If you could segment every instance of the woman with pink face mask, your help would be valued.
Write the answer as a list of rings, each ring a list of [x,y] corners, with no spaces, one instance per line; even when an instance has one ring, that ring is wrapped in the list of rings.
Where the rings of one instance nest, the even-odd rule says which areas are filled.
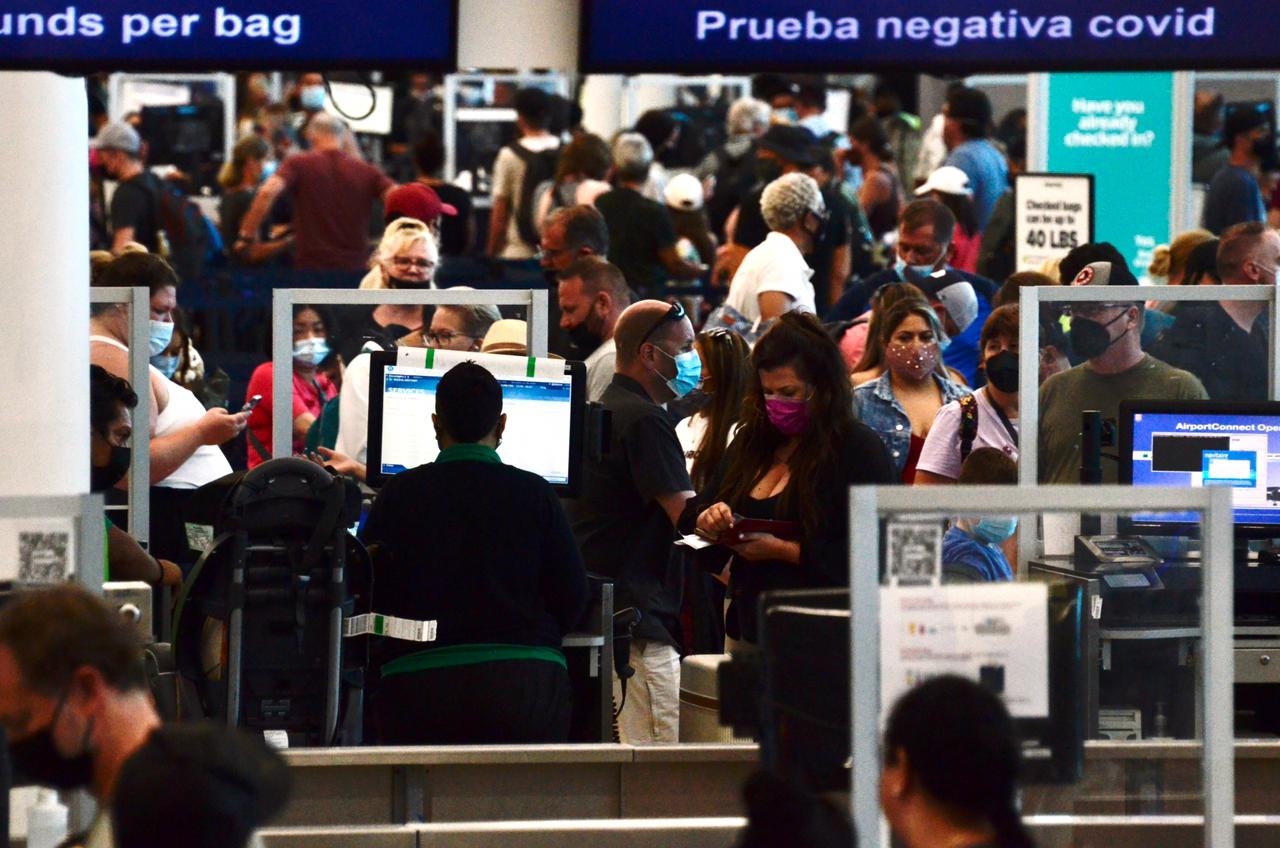
[[[899,480],[907,484],[914,482],[916,464],[925,439],[937,413],[943,406],[970,392],[968,388],[950,379],[942,362],[941,341],[945,336],[935,311],[925,301],[907,300],[898,303],[887,312],[880,326],[879,337],[868,342],[879,345],[886,368],[880,377],[855,389],[852,395],[855,416],[879,435],[889,452]]]
[[[685,511],[683,527],[695,523],[698,535],[716,544],[697,552],[698,564],[718,574],[731,559],[726,633],[730,641],[757,642],[756,601],[761,592],[775,589],[848,586],[848,486],[859,484],[885,484],[897,481],[892,464],[877,435],[854,419],[847,375],[840,351],[813,315],[794,311],[785,313],[755,344],[738,432],[713,477]]]

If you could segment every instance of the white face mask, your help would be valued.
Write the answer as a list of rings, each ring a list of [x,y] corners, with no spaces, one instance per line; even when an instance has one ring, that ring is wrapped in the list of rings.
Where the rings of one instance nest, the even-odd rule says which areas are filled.
[[[172,321],[164,322],[151,319],[150,324],[149,347],[149,356],[157,356],[164,352],[171,342],[174,325]]]
[[[331,351],[326,339],[312,337],[295,342],[293,348],[293,359],[300,364],[314,367],[324,360]]]

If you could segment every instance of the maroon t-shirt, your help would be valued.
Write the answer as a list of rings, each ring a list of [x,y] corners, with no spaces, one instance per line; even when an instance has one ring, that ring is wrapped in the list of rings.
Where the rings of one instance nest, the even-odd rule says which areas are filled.
[[[335,150],[306,152],[286,158],[276,173],[283,179],[293,196],[295,241],[294,267],[301,270],[325,270],[358,271],[366,268],[370,252],[368,233],[372,204],[395,184],[376,167]]]

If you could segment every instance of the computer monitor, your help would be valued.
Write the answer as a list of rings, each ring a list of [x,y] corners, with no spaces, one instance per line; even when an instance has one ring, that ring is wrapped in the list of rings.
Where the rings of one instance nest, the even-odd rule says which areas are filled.
[[[367,460],[367,480],[370,486],[380,486],[388,477],[434,460],[439,452],[430,416],[435,410],[435,390],[441,377],[453,366],[468,360],[491,370],[502,388],[507,423],[498,452],[504,462],[542,476],[564,497],[576,496],[583,451],[586,408],[585,366],[581,362],[514,356],[400,347],[397,351],[376,352],[371,354]]]
[[[1119,417],[1119,481],[1137,486],[1196,487],[1214,485],[1230,486],[1233,490],[1234,520],[1236,539],[1280,538],[1280,402],[1174,401],[1123,401]],[[1147,535],[1198,535],[1200,520],[1196,513],[1135,514],[1121,521],[1121,531]]]

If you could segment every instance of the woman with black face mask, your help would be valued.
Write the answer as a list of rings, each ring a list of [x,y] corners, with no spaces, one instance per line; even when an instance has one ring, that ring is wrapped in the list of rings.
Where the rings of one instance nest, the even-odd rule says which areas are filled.
[[[412,218],[398,218],[387,225],[380,243],[373,253],[368,271],[358,287],[363,290],[423,290],[435,288],[434,278],[440,260],[439,245],[436,237],[423,221]],[[345,364],[350,364],[368,341],[374,341],[384,349],[410,333],[425,330],[427,322],[423,306],[380,304],[371,310],[366,307],[347,307],[337,310],[337,318],[343,330],[339,351]]]
[[[131,461],[131,452],[128,443],[132,430],[132,410],[139,400],[129,383],[96,365],[90,365],[91,407],[90,454],[90,488],[93,493],[104,492],[116,486],[128,473]],[[156,585],[178,586],[182,583],[183,573],[173,562],[153,558],[130,536],[111,522],[108,516],[105,520],[107,560],[104,566],[104,580],[141,581]]]
[[[1016,461],[1018,457],[1018,432],[1019,308],[1016,303],[994,309],[985,323],[980,337],[981,367],[986,374],[987,384],[970,395],[949,403],[939,411],[927,436],[916,467],[915,484],[944,484],[957,482],[963,461],[972,450],[987,447],[999,450]]]

